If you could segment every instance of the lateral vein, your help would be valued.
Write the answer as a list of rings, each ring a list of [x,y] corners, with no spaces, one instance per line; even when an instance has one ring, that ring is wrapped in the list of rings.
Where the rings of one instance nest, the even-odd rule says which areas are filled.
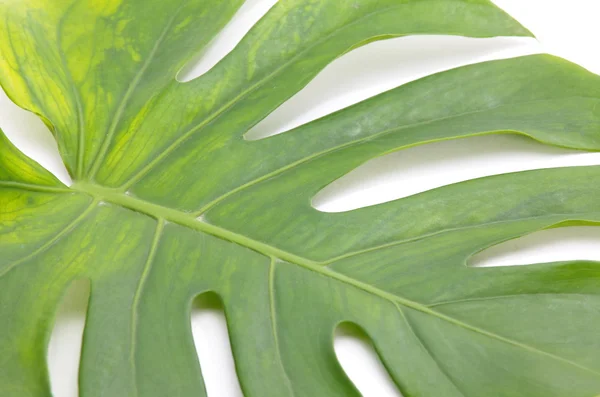
[[[90,179],[94,179],[99,169],[107,154],[124,111],[132,95],[135,91],[147,69],[151,63],[167,34],[174,22],[182,6],[180,5],[161,32],[152,49],[142,66],[130,84],[121,101],[114,116],[106,136],[93,164],[89,173]]]
[[[130,352],[130,360],[133,382],[133,386],[136,396],[138,395],[136,375],[136,366],[135,362],[137,329],[138,315],[138,309],[142,292],[151,269],[162,234],[165,222],[164,219],[158,219],[157,225],[151,246],[141,275],[137,287],[132,304],[131,323],[131,337],[130,341],[131,345]]]
[[[269,274],[269,293],[270,315],[272,330],[273,335],[275,344],[276,352],[278,356],[278,360],[283,373],[285,377],[286,385],[287,386],[291,396],[295,396],[292,386],[291,381],[288,375],[285,367],[283,363],[282,357],[279,344],[279,339],[276,321],[276,313],[274,291],[275,287],[274,283],[275,283],[274,277],[275,277],[276,257],[271,257],[271,260]]]
[[[66,226],[61,231],[48,241],[30,254],[14,262],[6,267],[0,271],[0,278],[2,277],[15,268],[19,265],[35,257],[49,248],[75,229],[95,208],[98,201],[94,200],[83,212],[70,223]]]
[[[380,13],[386,12],[394,8],[400,8],[402,6],[393,6],[367,14],[348,24],[336,29],[322,38],[318,40],[311,46],[303,50],[285,62],[272,72],[245,90],[228,102],[209,115],[203,120],[186,131],[177,139],[167,146],[164,151],[154,158],[120,187],[121,190],[126,190],[141,179],[145,175],[149,172],[159,163],[191,136],[219,117],[242,100],[248,95],[261,87],[272,78],[276,76],[288,66],[298,59],[304,54],[333,36],[342,30],[348,28],[364,19]]]
[[[431,351],[425,344],[421,338],[416,332],[414,328],[404,313],[402,309],[398,304],[394,303],[394,305],[407,325],[409,329],[413,335],[417,340],[421,346],[427,353],[433,361],[440,371],[448,380],[461,395],[467,397],[465,393],[458,386],[455,382],[447,372],[442,366],[438,359],[435,357]]]

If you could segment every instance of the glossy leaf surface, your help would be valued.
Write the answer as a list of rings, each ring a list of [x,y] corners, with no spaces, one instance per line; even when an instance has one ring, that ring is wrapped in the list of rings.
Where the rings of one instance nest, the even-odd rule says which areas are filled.
[[[239,0],[7,0],[0,3],[0,83],[16,104],[41,116],[52,131],[74,183],[70,188],[21,153],[0,133],[0,395],[10,397],[51,395],[45,356],[56,309],[67,287],[77,279],[90,279],[91,289],[80,366],[80,396],[206,396],[189,324],[192,299],[202,292],[214,291],[224,303],[239,382],[247,397],[360,396],[336,359],[331,338],[340,322],[356,323],[371,337],[384,365],[404,397],[595,397],[600,391],[600,264],[580,261],[538,264],[515,268],[471,268],[466,263],[473,254],[495,244],[558,225],[600,224],[600,167],[557,168],[502,175],[459,183],[383,204],[341,213],[322,213],[311,207],[311,199],[325,186],[376,156],[417,145],[484,134],[522,134],[544,144],[584,150],[600,150],[600,78],[562,59],[541,55],[476,64],[423,78],[277,136],[255,141],[244,140],[244,134],[308,83],[332,60],[370,41],[415,34],[448,34],[474,37],[529,36],[529,32],[487,0],[285,0],[275,5],[232,51],[210,71],[187,84],[176,81],[177,72],[219,32],[243,3]]]

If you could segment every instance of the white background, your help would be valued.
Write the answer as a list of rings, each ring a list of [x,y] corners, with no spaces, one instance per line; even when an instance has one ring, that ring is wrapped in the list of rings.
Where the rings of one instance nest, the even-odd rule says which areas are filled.
[[[322,72],[311,84],[247,134],[247,138],[254,139],[283,131],[422,76],[469,63],[541,52],[547,52],[567,58],[600,75],[600,52],[598,48],[600,4],[595,0],[495,0],[498,4],[531,30],[539,40],[503,38],[481,40],[439,36],[402,38],[373,43],[340,58]],[[312,203],[320,210],[336,212],[392,200],[436,187],[477,177],[527,169],[575,165],[600,164],[600,155],[546,147],[520,137],[479,137],[426,145],[391,154],[371,161],[330,186],[316,196]],[[600,227],[572,227],[541,232],[492,248],[473,259],[480,266],[500,266],[573,259],[600,259]],[[221,308],[213,302],[204,301],[197,304],[191,322],[209,397],[241,397]],[[89,287],[84,282],[70,288],[59,312],[48,355],[54,397],[77,397],[77,368]],[[365,397],[400,396],[376,356],[367,338],[350,329],[336,331],[335,347],[342,366]],[[16,107],[0,91],[0,126],[18,147],[66,182],[71,183],[58,155],[54,141],[44,125],[34,116]],[[245,5],[209,49],[180,74],[179,80],[188,80],[205,72],[234,46],[256,20],[268,10],[275,0],[247,0]]]

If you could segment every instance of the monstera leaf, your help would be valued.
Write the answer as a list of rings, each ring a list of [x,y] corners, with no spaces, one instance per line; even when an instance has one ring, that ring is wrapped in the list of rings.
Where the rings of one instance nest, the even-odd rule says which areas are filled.
[[[191,301],[199,294],[211,290],[223,300],[239,381],[247,397],[359,396],[335,358],[331,334],[341,321],[359,325],[372,339],[384,365],[405,397],[591,397],[600,393],[600,264],[580,261],[538,264],[515,268],[472,268],[467,263],[470,256],[486,247],[548,227],[600,223],[600,166],[537,170],[458,183],[388,203],[341,213],[322,213],[310,206],[312,197],[331,182],[370,159],[395,150],[436,141],[494,133],[522,134],[545,144],[584,150],[600,150],[600,78],[562,59],[539,55],[467,66],[421,79],[280,135],[254,141],[244,140],[244,133],[297,92],[333,59],[370,41],[412,34],[446,34],[482,37],[501,35],[526,36],[530,33],[487,0],[283,0],[276,4],[231,53],[204,75],[188,83],[177,82],[176,73],[219,32],[243,2],[239,0],[3,0],[0,5],[0,80],[5,91],[18,105],[39,115],[53,132],[74,185],[67,187],[1,137],[0,143],[0,395],[4,397],[49,396],[50,390],[45,355],[55,311],[65,290],[75,280],[90,279],[91,290],[80,365],[79,388],[81,396],[144,397],[206,396],[190,328]]]

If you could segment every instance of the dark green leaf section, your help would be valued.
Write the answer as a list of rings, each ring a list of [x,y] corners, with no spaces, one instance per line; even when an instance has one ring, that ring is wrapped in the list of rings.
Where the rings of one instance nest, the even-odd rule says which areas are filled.
[[[340,322],[354,322],[370,336],[387,370],[405,397],[592,397],[600,393],[600,264],[576,261],[507,268],[474,268],[467,265],[471,256],[484,248],[546,228],[600,223],[600,166],[539,170],[484,178],[451,185],[395,201],[343,213],[322,213],[311,207],[311,198],[328,184],[375,156],[430,142],[493,133],[522,134],[543,143],[575,149],[600,150],[600,78],[572,64],[551,56],[532,56],[465,67],[421,79],[275,137],[254,141],[243,140],[244,133],[303,87],[334,58],[369,41],[410,34],[446,33],[471,36],[528,35],[526,30],[486,0],[451,0],[279,1],[228,56],[206,74],[185,85],[174,80],[179,69],[221,29],[242,1],[77,1],[13,0],[0,4],[0,83],[17,104],[41,115],[52,128],[75,184],[69,189],[0,135],[0,391],[1,397],[46,397],[51,395],[45,356],[57,304],[72,281],[88,278],[91,288],[79,375],[81,397],[122,397],[207,396],[189,325],[192,300],[201,293],[214,292],[223,301],[239,380],[246,397],[360,396],[336,360],[332,334]]]
[[[132,192],[142,197],[170,206],[203,213],[223,199],[267,179],[317,164],[318,173],[311,175],[304,186],[306,201],[320,188],[371,158],[399,149],[436,141],[493,133],[518,133],[548,144],[579,149],[600,150],[597,121],[600,116],[600,78],[577,66],[552,56],[539,55],[469,66],[427,77],[372,98],[354,106],[286,133],[258,141],[246,141],[241,138],[244,131],[224,142],[224,127],[214,130],[220,142],[207,144],[204,136],[180,149],[175,160],[167,163],[132,188]],[[165,179],[170,175],[178,175],[166,188]],[[294,151],[281,155],[281,149],[292,146]]]
[[[505,223],[499,234],[492,238],[500,241],[569,220],[598,221],[600,202],[592,199],[600,194],[600,166],[549,169],[509,174],[469,181],[436,189],[396,201],[343,213],[323,213],[311,207],[307,194],[310,190],[310,178],[317,177],[326,165],[323,159],[279,178],[275,178],[250,189],[246,193],[226,201],[204,217],[207,221],[261,241],[267,241],[283,250],[293,254],[306,253],[311,260],[326,264],[376,249],[421,239],[444,232],[458,232],[471,229],[469,234],[479,232],[490,224]],[[490,242],[484,240],[481,249]],[[436,214],[424,218],[422,214]],[[337,158],[344,156],[340,153],[336,153]],[[478,246],[468,248],[476,251]]]
[[[137,376],[141,396],[183,396],[202,395],[203,387],[190,329],[189,320],[192,298],[205,291],[214,291],[222,298],[225,309],[234,356],[243,389],[248,395],[267,396],[281,396],[292,395],[286,373],[282,365],[279,351],[273,301],[273,287],[270,280],[271,259],[248,249],[179,225],[168,224],[164,229],[140,304],[140,321],[139,346],[136,363],[139,367]]]

